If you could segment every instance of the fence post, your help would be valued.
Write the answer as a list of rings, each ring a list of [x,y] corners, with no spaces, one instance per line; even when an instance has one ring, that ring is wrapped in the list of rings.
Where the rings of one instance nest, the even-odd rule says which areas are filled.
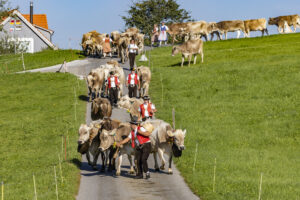
[[[62,172],[61,161],[59,153],[58,154],[59,163],[60,173],[61,181],[63,184],[63,177]]]
[[[215,159],[214,166],[214,170],[213,183],[213,192],[215,192],[215,187],[216,173],[216,157]]]
[[[175,109],[173,107],[172,112],[172,116],[173,126],[173,130],[175,130]]]
[[[163,87],[162,76],[160,72],[161,87],[162,89],[162,98],[161,105],[163,108]]]
[[[261,173],[260,181],[259,192],[258,200],[261,200],[262,184],[262,181],[263,173]]]
[[[1,185],[1,192],[2,190],[1,196],[1,200],[4,200],[4,182],[2,180]]]
[[[58,200],[58,190],[57,181],[56,172],[56,168],[54,165],[54,174],[56,189],[56,194],[57,200]]]
[[[36,188],[35,175],[33,173],[33,178],[34,188],[34,192],[35,198],[33,199],[37,200],[37,195]]]
[[[196,162],[197,156],[198,143],[197,142],[195,150],[194,159],[193,172],[194,174]]]
[[[22,54],[22,59],[23,69],[25,72],[25,67],[24,60],[23,51]]]

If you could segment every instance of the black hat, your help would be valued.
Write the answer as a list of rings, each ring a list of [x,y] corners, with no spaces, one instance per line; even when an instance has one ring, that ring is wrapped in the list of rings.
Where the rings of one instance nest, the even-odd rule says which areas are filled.
[[[130,71],[135,71],[135,68],[131,68]]]
[[[130,124],[139,125],[141,123],[138,121],[132,120],[134,121],[130,121]]]
[[[149,96],[145,96],[144,95],[143,100],[150,100],[150,97]]]
[[[110,71],[110,75],[114,75],[115,72],[114,71]]]

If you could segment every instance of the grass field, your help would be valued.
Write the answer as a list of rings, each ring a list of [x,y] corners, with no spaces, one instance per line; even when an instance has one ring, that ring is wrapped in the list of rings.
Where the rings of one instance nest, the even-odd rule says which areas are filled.
[[[51,200],[56,199],[56,190],[54,174],[54,165],[56,168],[59,199],[74,199],[76,194],[79,183],[79,174],[80,156],[77,152],[77,131],[80,124],[85,122],[85,116],[86,102],[80,101],[77,96],[86,94],[86,86],[84,81],[80,81],[74,76],[67,74],[43,74],[38,73],[34,74],[0,75],[0,134],[1,138],[0,153],[0,181],[4,182],[4,200],[29,199],[34,199],[34,192],[33,175],[34,173],[36,183],[37,199],[47,199]],[[67,146],[66,150],[67,154],[67,160],[65,160],[64,146],[62,151],[62,138],[65,137]],[[62,161],[61,164],[62,172],[60,171],[59,160],[59,156]],[[63,177],[62,183],[61,172]]]
[[[204,200],[211,200],[220,199],[229,200],[258,199],[260,179],[262,174],[262,188],[261,199],[278,200],[300,198],[300,34],[291,34],[287,35],[278,35],[266,37],[212,42],[205,42],[204,47],[204,64],[200,64],[200,58],[195,66],[180,68],[181,55],[171,57],[171,47],[165,47],[153,50],[151,56],[153,77],[150,88],[150,94],[158,109],[157,117],[172,122],[172,108],[176,108],[176,128],[186,128],[188,132],[185,142],[186,148],[181,159],[175,159],[176,164],[191,189]],[[215,191],[213,193],[214,166],[216,158]],[[193,172],[193,166],[196,158],[195,169]],[[197,143],[198,145],[197,154],[195,155]]]
[[[68,62],[70,61],[84,58],[84,56],[80,54],[79,50],[46,50],[32,54],[30,53],[24,54],[24,62],[25,68],[26,70],[33,69],[61,64],[66,60]],[[10,73],[19,71],[23,71],[23,67],[22,56],[21,54],[12,54],[8,55],[4,55],[0,56],[0,73]]]

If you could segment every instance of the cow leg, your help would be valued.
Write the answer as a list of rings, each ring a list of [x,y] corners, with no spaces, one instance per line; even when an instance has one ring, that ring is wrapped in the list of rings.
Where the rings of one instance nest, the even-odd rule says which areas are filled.
[[[265,31],[267,35],[269,35],[267,27],[264,31]]]
[[[130,169],[129,174],[134,174],[135,171],[134,170],[133,164],[132,157],[131,155],[127,154],[130,165]]]
[[[100,172],[101,170],[101,172],[105,172],[106,162],[106,158],[105,153],[101,152],[102,164]]]
[[[159,148],[158,150],[158,154],[161,160],[161,164],[160,169],[163,170],[165,169],[165,160],[163,155],[163,151]]]
[[[237,38],[241,37],[240,36],[240,31],[238,29],[237,34]]]
[[[184,58],[186,57],[182,56],[181,68],[182,67],[183,67],[184,62]]]
[[[120,176],[121,172],[122,157],[122,155],[120,152],[118,159],[117,169],[116,172],[116,176]]]
[[[194,66],[196,64],[197,56],[195,53],[194,58],[194,64],[193,62]]]
[[[212,33],[214,32],[210,33],[210,41],[212,41],[214,37],[214,33]]]
[[[172,153],[170,153],[169,158],[169,165],[168,174],[173,174],[172,167]]]
[[[113,159],[113,156],[116,150],[115,149],[111,149],[109,155],[109,164],[108,171],[111,172],[113,170],[115,170],[115,159]]]
[[[100,153],[99,149],[94,156],[92,166],[94,170],[97,170],[97,166],[96,168],[98,158]]]
[[[297,23],[293,23],[294,31],[295,33],[296,31],[296,29]]]
[[[204,57],[203,50],[201,50],[201,61],[203,64]]]
[[[208,41],[208,37],[206,33],[205,35],[203,35],[206,41]]]
[[[223,33],[225,34],[225,40],[227,40],[227,32]]]
[[[92,166],[92,164],[90,160],[89,150],[86,154],[86,158],[88,162],[88,165]]]
[[[190,63],[192,58],[192,54],[190,54],[188,58],[189,59],[189,63],[188,65],[190,68]]]
[[[157,160],[157,152],[153,152],[154,162],[155,160],[155,166],[154,164],[155,171],[159,171],[159,168]]]

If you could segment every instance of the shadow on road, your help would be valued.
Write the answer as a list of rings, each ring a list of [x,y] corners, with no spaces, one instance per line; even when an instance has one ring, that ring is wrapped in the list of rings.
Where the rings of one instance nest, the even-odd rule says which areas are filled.
[[[82,101],[84,101],[88,102],[89,101],[89,97],[86,95],[81,95],[77,97]]]

